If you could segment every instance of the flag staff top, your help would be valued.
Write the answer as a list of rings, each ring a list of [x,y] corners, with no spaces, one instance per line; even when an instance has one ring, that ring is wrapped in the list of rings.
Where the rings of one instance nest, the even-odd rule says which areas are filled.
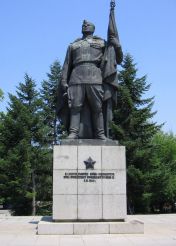
[[[116,5],[115,0],[111,0],[110,4],[111,10],[115,10],[114,9]]]

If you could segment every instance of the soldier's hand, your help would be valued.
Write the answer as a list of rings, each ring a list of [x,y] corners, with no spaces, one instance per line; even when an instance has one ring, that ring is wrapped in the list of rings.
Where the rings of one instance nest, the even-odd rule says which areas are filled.
[[[64,83],[63,85],[62,83],[62,89],[64,93],[66,93],[68,88],[68,84]]]
[[[120,45],[117,39],[118,38],[112,37],[109,38],[109,43],[115,47],[120,47]]]

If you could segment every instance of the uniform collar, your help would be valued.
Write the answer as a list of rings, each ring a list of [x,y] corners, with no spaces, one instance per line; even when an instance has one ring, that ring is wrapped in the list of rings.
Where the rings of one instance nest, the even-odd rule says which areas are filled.
[[[90,35],[82,39],[85,40],[92,40],[94,38],[92,37],[94,36]]]

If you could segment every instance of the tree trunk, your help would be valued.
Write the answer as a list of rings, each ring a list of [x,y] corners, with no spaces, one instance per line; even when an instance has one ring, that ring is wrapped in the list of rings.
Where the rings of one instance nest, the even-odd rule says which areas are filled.
[[[55,146],[57,143],[57,117],[55,113],[54,126],[54,130],[53,128],[54,132],[54,136],[53,143]]]
[[[36,188],[35,177],[35,173],[33,169],[32,172],[32,194],[33,192],[32,201],[32,216],[35,216],[36,214]]]

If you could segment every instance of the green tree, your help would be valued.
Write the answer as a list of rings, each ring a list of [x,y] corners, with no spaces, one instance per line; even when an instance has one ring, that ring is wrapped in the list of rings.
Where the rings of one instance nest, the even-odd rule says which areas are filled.
[[[1,157],[2,149],[3,151],[2,137],[3,121],[4,113],[2,112],[0,112],[0,203],[1,205],[4,204],[5,199],[4,201],[4,199],[2,185],[5,180],[4,179],[4,175],[2,169],[2,165],[3,165]]]
[[[151,164],[148,174],[149,177],[148,182],[148,188],[151,198],[151,209],[154,213],[157,209],[161,212],[167,211],[167,206],[169,212],[169,207],[174,209],[174,204],[176,201],[176,137],[172,133],[168,133],[158,132],[154,137],[152,141],[153,147],[153,152]]]
[[[127,54],[124,58],[121,70],[119,76],[119,86],[117,98],[117,107],[114,112],[114,119],[111,126],[112,132],[112,137],[119,140],[120,144],[125,145],[126,147],[127,169],[127,186],[128,206],[129,212],[143,212],[147,209],[146,206],[147,202],[146,201],[147,197],[145,191],[145,176],[149,166],[152,150],[151,140],[153,136],[158,130],[159,126],[152,122],[152,117],[156,114],[152,110],[153,102],[154,104],[153,98],[143,98],[144,94],[150,89],[150,84],[147,85],[146,76],[139,78],[137,76],[137,69],[135,64],[131,55]]]
[[[2,101],[3,97],[3,92],[0,88],[0,101]]]
[[[10,94],[10,102],[9,107],[7,110],[7,114],[3,117],[0,131],[1,145],[0,152],[1,156],[0,163],[0,168],[3,175],[1,185],[3,192],[4,202],[12,207],[16,215],[17,214],[36,214],[36,201],[40,199],[51,199],[51,166],[48,165],[50,158],[49,150],[45,147],[43,139],[45,128],[41,114],[41,101],[37,92],[35,82],[26,73],[24,83],[20,83],[16,90],[17,96]]]
[[[57,105],[58,91],[58,87],[60,83],[61,75],[61,67],[60,63],[56,60],[50,67],[50,73],[47,73],[47,75],[48,79],[42,82],[41,97],[43,104],[42,106],[42,110],[44,121],[47,127],[46,132],[46,142],[50,145],[57,144],[59,139],[60,129],[60,125],[57,119]]]

